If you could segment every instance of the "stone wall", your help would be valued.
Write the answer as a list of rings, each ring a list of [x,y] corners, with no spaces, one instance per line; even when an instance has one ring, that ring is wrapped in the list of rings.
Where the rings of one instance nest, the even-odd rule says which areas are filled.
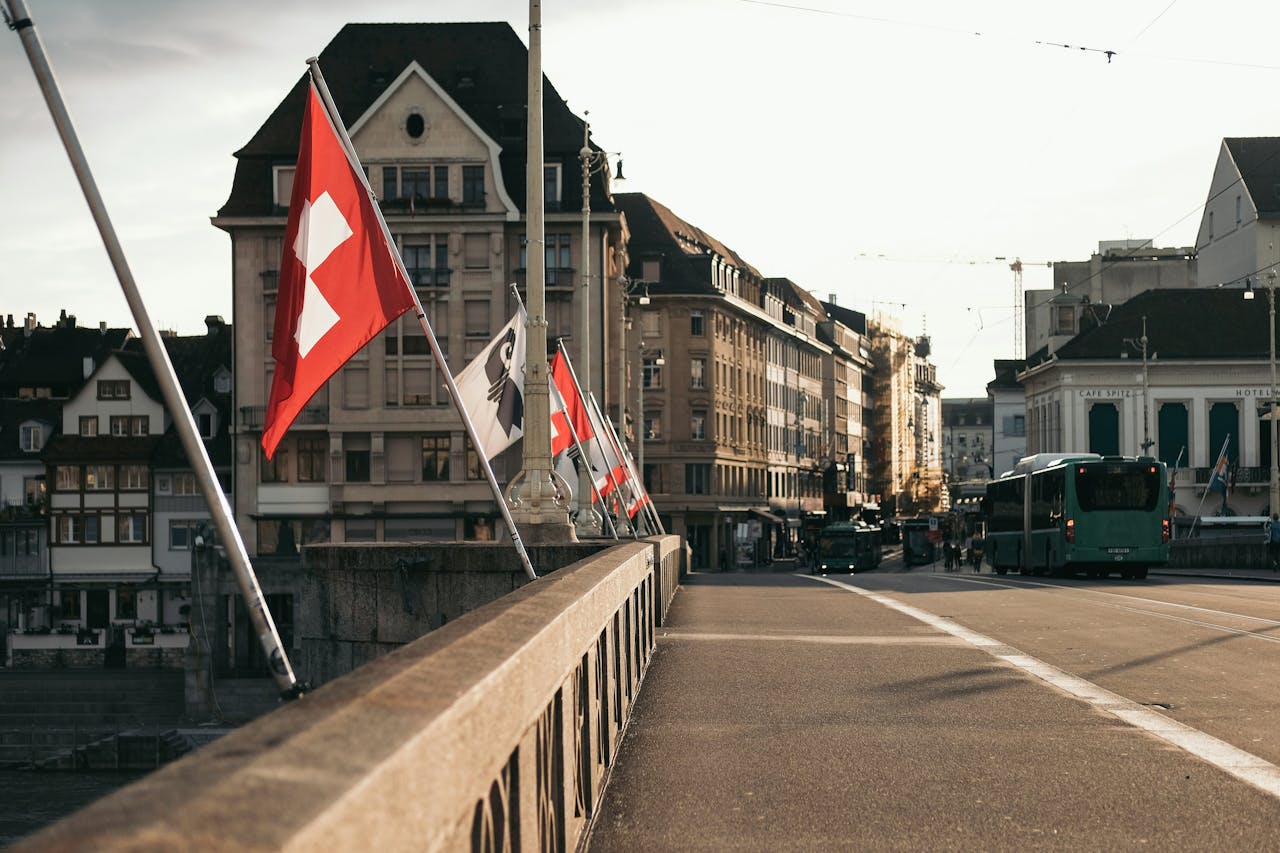
[[[476,543],[373,544],[369,543],[310,546],[304,549],[302,586],[296,609],[295,644],[301,644],[301,659],[292,663],[301,678],[317,686],[344,674],[523,586],[528,580],[516,549],[509,543]],[[617,544],[611,541],[527,547],[536,572],[541,577]]]
[[[1267,564],[1266,544],[1256,534],[1202,538],[1180,539],[1171,542],[1169,567],[1178,568],[1238,568],[1261,569],[1270,568]]]

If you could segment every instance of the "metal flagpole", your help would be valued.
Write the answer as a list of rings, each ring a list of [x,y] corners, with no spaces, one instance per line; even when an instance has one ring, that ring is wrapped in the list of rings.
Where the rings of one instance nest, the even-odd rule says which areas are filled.
[[[559,350],[565,360],[566,365],[584,406],[589,406],[596,416],[596,422],[602,425],[603,429],[612,430],[612,425],[602,417],[592,395],[583,392],[571,359],[561,344]],[[626,508],[621,499],[621,484],[614,475],[612,466],[606,457],[604,462],[608,468],[605,475],[612,486],[612,493],[619,510],[619,518],[628,518]],[[597,435],[594,438],[601,447],[602,457],[604,454],[604,439],[609,437]],[[609,515],[607,504],[602,495],[601,505],[605,516]],[[632,538],[639,538],[629,518],[627,526],[631,528]]]
[[[610,443],[610,449],[617,459],[619,466],[623,467],[625,476],[624,482],[635,501],[640,502],[639,492],[637,492],[630,466],[621,451],[620,445],[611,423],[605,421],[593,395],[589,394],[590,402],[598,418],[603,424],[608,433],[606,437]],[[634,519],[623,505],[623,514],[628,516],[634,536],[639,539]]]
[[[415,290],[410,286],[417,318],[427,338],[432,354],[444,378],[447,390],[462,419],[467,432],[480,460],[489,484],[529,578],[535,580],[537,575],[488,460],[480,449],[482,445],[475,426],[462,400],[453,376]],[[317,56],[307,60],[312,80],[315,84],[331,123],[343,146],[349,162],[373,201],[373,209],[392,257],[406,282],[411,280],[374,194],[319,68]]]
[[[13,16],[8,26],[17,31],[64,146],[105,247],[138,329],[138,334],[173,420],[175,429],[205,495],[218,537],[225,548],[255,631],[277,684],[285,698],[299,697],[307,687],[296,679],[256,578],[230,508],[196,426],[160,335],[147,311],[99,191],[54,76],[23,0],[4,0]]]
[[[208,504],[218,537],[225,547],[253,625],[282,695],[289,698],[300,696],[308,688],[296,678],[257,581],[231,511],[177,379],[165,347],[147,311],[83,151],[34,26],[22,0],[5,0],[12,18],[8,26],[18,32],[53,119],[77,177],[135,322],[149,363],[156,376],[176,430]]]
[[[619,538],[617,530],[604,505],[604,496],[600,495],[595,486],[595,479],[593,469],[582,445],[572,417],[568,417],[566,412],[566,420],[575,446],[579,454],[579,464],[586,473],[584,477],[580,477],[580,491],[584,482],[590,490],[593,497],[589,505],[594,508],[594,496],[599,496],[602,507],[606,511],[602,513],[611,534],[615,540]],[[562,339],[557,338],[557,349],[565,360],[566,367],[569,369],[571,378],[575,385],[575,391],[579,396],[580,403],[582,398],[581,390],[577,385],[577,378],[573,371],[572,365],[564,348]],[[581,511],[581,497],[579,497],[579,506]]]
[[[1217,464],[1226,453],[1229,444],[1230,436],[1228,435],[1224,441],[1224,444],[1219,455],[1215,460],[1206,487],[1201,496],[1200,502],[1188,533],[1189,538],[1194,532],[1195,526],[1200,516],[1200,512],[1203,506],[1203,502],[1211,485],[1217,468]]]

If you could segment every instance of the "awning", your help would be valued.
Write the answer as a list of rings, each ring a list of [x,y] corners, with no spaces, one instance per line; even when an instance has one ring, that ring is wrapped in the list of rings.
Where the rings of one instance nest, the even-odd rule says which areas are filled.
[[[755,508],[751,508],[749,512],[765,520],[775,524],[781,524],[785,522],[785,519],[764,509]]]
[[[157,571],[143,573],[131,572],[67,572],[55,571],[49,579],[58,584],[65,585],[82,585],[96,583],[125,584],[142,584],[158,580]]]

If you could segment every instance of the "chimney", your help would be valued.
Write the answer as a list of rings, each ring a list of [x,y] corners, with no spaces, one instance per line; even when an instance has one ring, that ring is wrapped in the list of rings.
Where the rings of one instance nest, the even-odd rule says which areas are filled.
[[[206,316],[204,320],[207,328],[207,334],[211,336],[215,335],[224,329],[226,325],[225,321],[221,315],[211,315]]]
[[[7,328],[14,329],[14,319],[11,313],[7,315]]]
[[[57,325],[58,328],[62,328],[66,326],[67,320],[67,314],[64,307],[64,309],[61,309]]]
[[[107,323],[105,320],[99,322],[99,329],[100,335],[106,336],[107,330]]]
[[[829,297],[828,302],[832,305],[837,305],[837,294],[833,293],[829,293]]]
[[[34,312],[29,312],[27,315],[24,326],[24,332],[26,337],[29,337],[37,327],[36,316]]]

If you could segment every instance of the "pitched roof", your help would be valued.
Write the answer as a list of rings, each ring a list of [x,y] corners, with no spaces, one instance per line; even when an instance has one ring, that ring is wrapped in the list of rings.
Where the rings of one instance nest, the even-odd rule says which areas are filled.
[[[650,289],[655,292],[698,292],[717,293],[710,278],[707,262],[714,256],[719,256],[740,270],[757,279],[763,278],[759,272],[735,252],[708,233],[677,216],[670,209],[642,193],[617,193],[614,197],[615,206],[625,214],[630,237],[628,252],[630,260],[628,274],[639,280],[646,256],[661,255],[663,262],[661,281]]]
[[[6,328],[0,353],[0,398],[15,398],[20,387],[46,387],[52,389],[53,397],[68,398],[85,382],[84,358],[91,358],[96,366],[100,364],[110,352],[122,346],[132,333],[129,328],[87,328],[76,326],[72,317],[70,323],[61,322],[53,327],[38,326],[28,334],[23,327]]]
[[[22,450],[20,446],[20,428],[22,424],[31,421],[38,421],[50,425],[53,433],[59,429],[61,422],[61,401],[42,399],[29,399],[27,400],[6,400],[0,407],[0,460],[16,460],[39,461],[39,454]]]
[[[1148,290],[1117,306],[1103,325],[1084,331],[1058,349],[1056,354],[1059,359],[1115,359],[1127,352],[1129,358],[1141,358],[1141,352],[1134,344],[1143,334],[1142,322],[1145,315],[1149,354],[1162,359],[1264,359],[1268,357],[1268,304],[1265,292],[1252,300],[1245,300],[1239,288],[1205,288],[1186,290]]]
[[[1258,210],[1259,217],[1280,216],[1280,137],[1248,137],[1244,138],[1225,138],[1223,142],[1241,174],[1251,199]]]
[[[468,23],[354,23],[345,25],[319,55],[320,65],[340,115],[348,125],[360,118],[413,61],[420,65],[490,138],[502,146],[500,164],[508,194],[521,210],[525,201],[526,120],[528,49],[506,22],[476,22]],[[218,216],[273,215],[272,166],[293,164],[296,160],[309,74],[305,72],[246,145],[235,153],[238,162],[230,196]],[[547,162],[562,162],[565,176],[581,174],[579,164],[583,125],[544,76],[543,87],[544,148]],[[563,180],[561,203],[563,210],[581,208],[581,180]],[[614,210],[604,190],[604,175],[598,175],[592,187],[592,209],[598,212]]]
[[[1027,367],[1028,361],[1021,359],[995,359],[993,363],[995,376],[986,386],[989,392],[998,389],[1016,390],[1021,388],[1021,384],[1017,379],[1017,374]]]
[[[829,317],[858,333],[865,335],[867,331],[866,320],[866,314],[841,306],[835,303],[824,301],[822,304]]]

